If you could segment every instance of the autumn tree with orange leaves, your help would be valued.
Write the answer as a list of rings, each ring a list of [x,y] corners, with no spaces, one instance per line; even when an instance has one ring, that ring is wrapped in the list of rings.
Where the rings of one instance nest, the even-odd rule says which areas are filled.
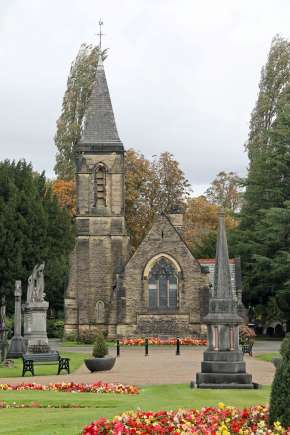
[[[71,216],[75,216],[76,212],[76,188],[74,180],[66,180],[56,179],[51,184],[52,190],[55,195],[56,196],[60,206],[63,208],[66,208]]]
[[[190,185],[179,165],[172,154],[165,152],[155,158],[151,161],[147,159],[141,154],[130,148],[126,153],[126,208],[126,223],[131,239],[132,248],[136,248],[152,225],[153,220],[156,214],[165,213],[170,213],[173,208],[184,208],[185,203],[190,191]]]
[[[220,206],[210,203],[205,196],[200,196],[198,197],[188,199],[184,216],[183,237],[190,249],[196,257],[213,257],[215,253],[216,234],[218,226],[218,213],[220,209]],[[225,223],[228,230],[236,228],[238,224],[238,220],[231,216],[229,211],[226,210]]]

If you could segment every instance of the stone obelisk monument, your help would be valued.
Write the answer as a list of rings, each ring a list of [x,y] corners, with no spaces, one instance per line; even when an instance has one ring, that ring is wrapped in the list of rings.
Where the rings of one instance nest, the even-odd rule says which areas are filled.
[[[16,358],[21,357],[23,353],[25,353],[26,348],[25,344],[24,339],[21,334],[22,321],[21,320],[21,295],[22,297],[21,281],[15,281],[15,293],[14,291],[15,299],[15,303],[14,326],[14,335],[11,340],[9,348],[7,358]]]
[[[243,354],[239,347],[239,325],[244,323],[243,319],[238,315],[237,310],[238,301],[232,289],[229,265],[228,250],[224,218],[224,211],[219,212],[219,226],[216,251],[216,262],[214,280],[214,286],[209,299],[209,309],[208,313],[203,320],[207,326],[208,334],[208,348],[204,353],[203,360],[201,364],[201,372],[196,374],[196,384],[198,388],[244,388],[248,389],[253,388],[252,376],[246,373],[246,367],[243,358]]]

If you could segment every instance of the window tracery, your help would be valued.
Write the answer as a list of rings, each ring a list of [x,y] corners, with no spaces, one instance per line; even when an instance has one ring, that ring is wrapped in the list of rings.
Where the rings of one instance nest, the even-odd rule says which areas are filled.
[[[161,256],[161,259],[154,264],[149,273],[148,280],[148,301],[149,309],[177,309],[177,303],[178,279],[177,271],[169,260]]]

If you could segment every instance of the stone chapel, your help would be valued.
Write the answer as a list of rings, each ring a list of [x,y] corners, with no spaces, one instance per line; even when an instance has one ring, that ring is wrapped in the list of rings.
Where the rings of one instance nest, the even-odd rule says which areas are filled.
[[[124,161],[124,148],[118,134],[103,64],[99,58],[95,80],[85,114],[85,121],[81,138],[77,145],[76,168],[77,200],[77,212],[76,223],[77,231],[75,248],[71,257],[70,275],[65,297],[65,334],[85,334],[87,330],[94,331],[99,327],[109,338],[148,335],[165,335],[170,336],[200,334],[202,326],[202,317],[206,314],[204,301],[208,296],[208,275],[198,260],[194,258],[181,236],[182,224],[182,214],[164,215],[157,217],[152,227],[132,256],[129,255],[129,239],[126,229],[124,205],[125,186]]]

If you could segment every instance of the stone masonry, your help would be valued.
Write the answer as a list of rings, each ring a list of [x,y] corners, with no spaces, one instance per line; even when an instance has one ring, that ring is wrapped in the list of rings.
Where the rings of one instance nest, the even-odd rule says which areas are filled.
[[[202,330],[202,315],[206,313],[208,297],[208,275],[204,273],[198,261],[194,259],[181,237],[182,227],[182,214],[176,213],[166,216],[159,216],[151,229],[133,255],[129,259],[129,240],[126,229],[124,204],[125,188],[124,177],[124,148],[119,138],[102,60],[99,59],[96,73],[96,77],[85,113],[85,120],[82,135],[77,147],[76,164],[77,210],[76,223],[77,233],[75,247],[71,256],[69,282],[65,297],[65,334],[85,335],[100,329],[110,337],[142,335],[180,335],[199,334]]]

